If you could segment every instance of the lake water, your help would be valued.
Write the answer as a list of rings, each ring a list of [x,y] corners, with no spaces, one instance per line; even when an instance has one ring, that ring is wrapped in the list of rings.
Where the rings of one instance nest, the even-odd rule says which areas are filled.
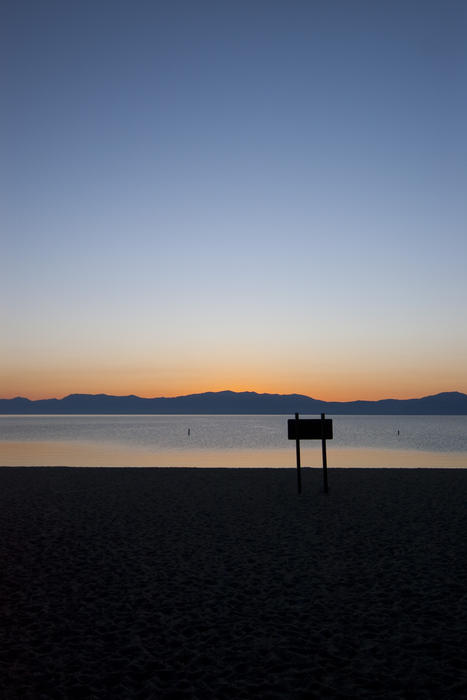
[[[212,416],[200,415],[172,416],[151,415],[111,416],[93,415],[33,416],[1,416],[0,421],[0,466],[158,466],[295,467],[295,442],[287,440],[287,420],[291,416],[235,415]],[[329,466],[395,467],[467,467],[467,416],[328,416],[333,418],[334,440],[327,442]],[[302,441],[302,466],[321,466],[320,441]]]

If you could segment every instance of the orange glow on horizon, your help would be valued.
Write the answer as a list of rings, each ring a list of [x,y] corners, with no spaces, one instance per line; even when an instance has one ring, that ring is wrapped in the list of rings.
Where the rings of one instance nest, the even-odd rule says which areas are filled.
[[[49,391],[39,382],[28,391],[24,389],[16,390],[12,388],[1,393],[0,398],[9,399],[21,396],[32,400],[62,398],[71,394],[104,394],[118,396],[135,395],[142,398],[174,397],[209,392],[231,391],[236,392],[255,392],[259,394],[300,394],[316,399],[331,402],[344,402],[361,400],[376,401],[384,399],[408,399],[431,395],[446,391],[459,391],[467,393],[467,387],[448,385],[443,385],[442,381],[430,382],[418,387],[400,380],[398,392],[394,390],[392,382],[392,388],[385,387],[383,382],[370,386],[369,382],[349,382],[345,387],[315,382],[313,386],[297,386],[292,382],[289,386],[284,382],[257,383],[199,382],[187,383],[183,386],[151,386],[150,382],[91,382],[82,380],[77,382],[70,381],[65,387],[63,382],[57,382],[55,390],[50,389],[54,382],[49,383]]]
[[[79,356],[70,359],[47,355],[33,366],[26,359],[14,357],[0,369],[0,398],[12,398],[22,396],[33,400],[64,397],[70,394],[105,394],[118,396],[133,395],[145,398],[166,397],[230,390],[236,392],[251,392],[275,394],[300,394],[324,401],[343,401],[395,399],[411,399],[447,391],[467,392],[467,380],[464,357],[452,357],[450,362],[441,367],[425,356],[413,358],[366,356],[343,352],[332,357],[307,355],[287,348],[286,352],[278,356],[271,352],[216,354],[193,353],[189,356],[153,356],[148,353],[144,356],[124,358],[107,356],[95,358]]]

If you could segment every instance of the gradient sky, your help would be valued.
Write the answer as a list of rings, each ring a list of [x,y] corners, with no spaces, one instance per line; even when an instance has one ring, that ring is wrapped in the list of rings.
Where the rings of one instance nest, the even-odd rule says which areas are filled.
[[[1,129],[0,396],[57,397],[77,392],[157,396],[223,389],[302,393],[328,400],[410,397],[450,390],[467,391],[467,3],[462,0],[290,1],[94,1],[3,0],[0,12]]]

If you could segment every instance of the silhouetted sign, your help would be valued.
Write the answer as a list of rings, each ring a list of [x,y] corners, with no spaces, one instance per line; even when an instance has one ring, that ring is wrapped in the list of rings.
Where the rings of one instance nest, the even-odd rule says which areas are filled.
[[[298,493],[301,494],[301,467],[300,444],[300,439],[316,439],[321,440],[322,446],[323,476],[324,493],[328,493],[327,465],[326,440],[333,438],[332,423],[332,419],[325,419],[325,413],[321,413],[321,419],[299,419],[299,413],[295,413],[295,419],[288,419],[288,439],[295,440],[296,444],[297,478],[297,483]]]
[[[333,439],[332,419],[288,419],[288,439],[298,440],[307,439],[315,439],[322,440]]]

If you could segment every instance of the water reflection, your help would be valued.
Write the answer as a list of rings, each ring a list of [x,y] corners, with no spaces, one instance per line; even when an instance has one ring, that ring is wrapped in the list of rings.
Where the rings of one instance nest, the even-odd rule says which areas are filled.
[[[292,443],[289,448],[265,449],[150,449],[126,446],[113,443],[106,444],[65,441],[31,441],[27,442],[1,441],[0,446],[0,465],[5,466],[57,466],[176,467],[295,467],[295,451]],[[328,443],[328,467],[422,467],[467,468],[467,452],[434,452],[418,450],[359,448],[345,448],[333,447]],[[302,466],[321,467],[321,447],[309,448],[302,442]]]

